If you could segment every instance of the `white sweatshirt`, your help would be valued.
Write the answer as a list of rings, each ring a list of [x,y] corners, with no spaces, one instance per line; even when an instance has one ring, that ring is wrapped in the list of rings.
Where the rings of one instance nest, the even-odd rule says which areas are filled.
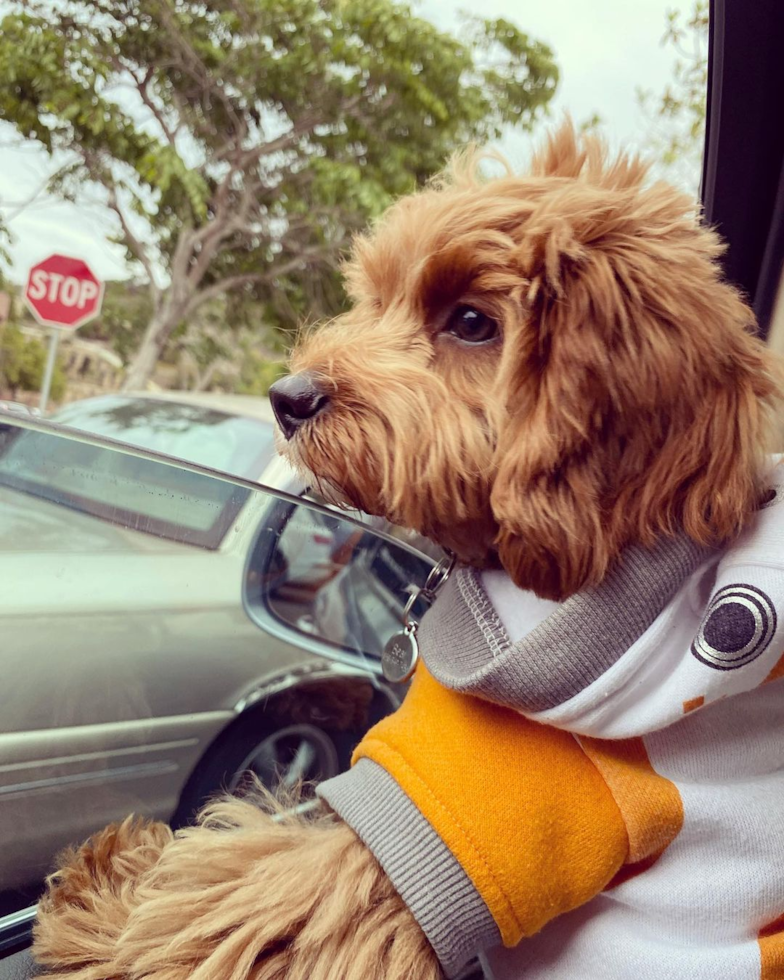
[[[488,954],[490,966],[497,980],[771,980],[784,978],[784,719],[784,682],[764,684],[784,671],[784,465],[779,464],[772,479],[780,485],[752,528],[730,550],[710,556],[693,572],[647,630],[604,674],[568,701],[528,716],[581,735],[615,739],[642,735],[653,769],[676,785],[683,804],[684,820],[681,831],[652,868],[555,921],[513,950],[497,949]],[[492,572],[482,575],[483,585],[512,642],[518,642],[555,611],[557,604],[516,592],[504,573]]]

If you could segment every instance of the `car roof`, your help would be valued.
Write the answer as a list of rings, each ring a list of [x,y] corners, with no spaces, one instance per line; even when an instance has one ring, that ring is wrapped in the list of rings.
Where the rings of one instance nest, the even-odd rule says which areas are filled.
[[[234,415],[243,416],[262,420],[274,425],[275,417],[268,397],[210,392],[201,392],[162,390],[163,391],[125,392],[119,393],[120,397],[165,401],[201,407]]]

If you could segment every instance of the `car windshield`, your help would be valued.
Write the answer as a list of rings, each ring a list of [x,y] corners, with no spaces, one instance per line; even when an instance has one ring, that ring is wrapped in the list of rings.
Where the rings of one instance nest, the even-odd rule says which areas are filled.
[[[273,424],[260,419],[228,414],[210,407],[148,397],[113,395],[95,398],[68,405],[51,416],[57,422],[92,433],[123,441],[142,448],[181,458],[191,462],[251,479],[257,479],[275,454]]]
[[[269,789],[311,787],[346,770],[365,733],[400,705],[408,686],[385,677],[381,659],[410,642],[433,597],[423,586],[450,549],[492,564],[499,498],[488,499],[507,421],[499,386],[525,374],[513,348],[519,332],[534,374],[529,394],[574,413],[554,389],[596,382],[579,345],[605,306],[596,297],[575,350],[546,327],[535,338],[535,309],[570,310],[566,284],[587,295],[594,281],[634,299],[635,281],[603,274],[636,243],[615,207],[572,211],[566,184],[576,177],[601,201],[597,142],[647,158],[650,180],[674,183],[698,208],[708,67],[709,0],[642,0],[612,3],[434,0],[219,0],[1,0],[0,10],[0,647],[0,914],[36,900],[58,852],[132,812],[184,828],[216,794],[240,790],[249,773]],[[621,164],[611,170],[614,202],[633,199],[632,179]],[[635,351],[623,319],[595,326]],[[500,328],[474,344],[451,328],[484,324]],[[290,370],[308,376],[297,398],[281,400]],[[549,486],[556,462],[548,458],[535,477]],[[542,149],[560,128],[564,151]],[[481,528],[468,527],[475,503],[483,513]],[[553,170],[553,206],[547,199],[546,170]]]

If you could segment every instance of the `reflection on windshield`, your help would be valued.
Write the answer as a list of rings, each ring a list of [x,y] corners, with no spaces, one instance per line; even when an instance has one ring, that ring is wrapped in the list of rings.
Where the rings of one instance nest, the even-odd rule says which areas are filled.
[[[182,458],[190,462],[256,480],[275,454],[273,425],[264,420],[229,414],[206,407],[142,396],[103,396],[68,405],[52,416],[54,421],[95,434],[123,441],[144,449]]]

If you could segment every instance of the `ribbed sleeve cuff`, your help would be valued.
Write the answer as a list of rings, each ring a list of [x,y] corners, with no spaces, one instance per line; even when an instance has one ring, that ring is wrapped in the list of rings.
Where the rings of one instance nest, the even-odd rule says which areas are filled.
[[[373,760],[363,758],[349,771],[321,784],[317,792],[356,833],[374,854],[427,937],[448,977],[454,977],[466,962],[482,950],[501,943],[500,933],[486,904],[465,872],[427,820],[389,774]]]

